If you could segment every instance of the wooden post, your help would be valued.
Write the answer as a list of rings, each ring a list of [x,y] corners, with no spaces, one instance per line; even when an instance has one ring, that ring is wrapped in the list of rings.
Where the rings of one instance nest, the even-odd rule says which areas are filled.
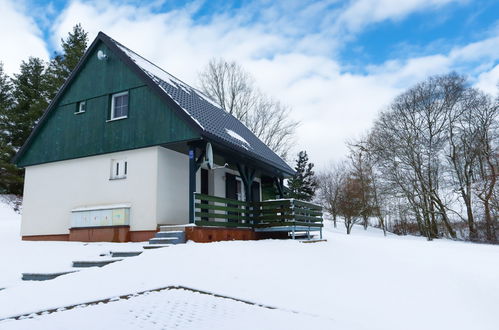
[[[189,155],[188,153],[189,159],[189,222],[193,224],[195,219],[194,212],[195,208],[194,207],[195,202],[194,195],[196,191],[196,174],[202,163],[205,155],[205,151],[204,149],[196,160],[196,145],[189,145]]]
[[[196,171],[197,173],[195,156],[196,151],[195,147],[191,146],[189,148],[189,221],[190,223],[194,223],[194,194],[196,190]]]
[[[253,182],[255,174],[255,169],[250,169],[248,166],[244,165],[238,163],[237,165],[238,171],[242,179],[245,191],[245,198],[247,202],[251,202],[252,201],[251,190],[251,186]]]

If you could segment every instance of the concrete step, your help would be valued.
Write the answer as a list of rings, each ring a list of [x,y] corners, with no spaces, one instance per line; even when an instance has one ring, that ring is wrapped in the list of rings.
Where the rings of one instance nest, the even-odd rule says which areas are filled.
[[[153,238],[149,240],[149,244],[178,244],[185,243],[185,239],[184,239],[177,237],[160,237],[158,238]]]
[[[42,281],[51,280],[60,276],[72,273],[77,272],[77,270],[74,270],[70,271],[59,272],[47,273],[22,273],[22,280],[25,281]]]
[[[98,260],[78,261],[73,261],[73,267],[77,268],[96,267],[102,267],[115,262],[123,260],[124,259],[108,259],[106,260]]]
[[[153,249],[169,247],[171,245],[169,244],[151,244],[147,245],[144,245],[143,248],[146,249]]]
[[[185,225],[160,225],[160,232],[171,231],[180,231],[184,232],[185,230]]]
[[[185,232],[181,231],[167,231],[163,232],[159,231],[161,232],[157,232],[155,236],[157,238],[172,237],[181,238],[185,238]]]
[[[140,255],[144,251],[111,251],[110,253],[112,258],[117,258],[132,257]]]

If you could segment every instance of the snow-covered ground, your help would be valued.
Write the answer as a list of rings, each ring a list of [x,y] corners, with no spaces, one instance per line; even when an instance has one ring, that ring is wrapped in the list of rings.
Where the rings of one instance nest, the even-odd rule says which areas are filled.
[[[271,309],[185,290],[165,290],[102,304],[68,310],[17,321],[10,320],[0,321],[0,329],[86,329],[90,328],[157,329],[169,328],[209,329],[353,329],[499,329],[499,247],[441,240],[430,242],[414,237],[383,236],[379,230],[356,228],[351,236],[347,236],[342,228],[327,228],[325,234],[328,242],[305,244],[294,241],[271,240],[247,242],[238,241],[203,244],[189,243],[156,250],[149,250],[138,256],[100,268],[92,268],[44,282],[21,282],[19,273],[27,271],[68,269],[72,260],[94,257],[110,250],[135,250],[141,246],[126,244],[91,244],[60,242],[23,242],[19,240],[19,216],[0,206],[0,287],[7,287],[0,292],[0,318],[29,313],[175,285],[201,290],[277,308]]]

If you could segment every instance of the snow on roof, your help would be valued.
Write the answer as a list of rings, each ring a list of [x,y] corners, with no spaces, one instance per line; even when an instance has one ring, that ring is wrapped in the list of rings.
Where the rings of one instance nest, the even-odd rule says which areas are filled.
[[[117,46],[145,72],[153,78],[153,76],[158,78],[171,85],[181,89],[188,94],[194,93],[195,94],[206,101],[219,108],[221,106],[215,102],[209,97],[200,91],[190,86],[159,67],[153,63],[134,52],[122,45],[116,42]]]
[[[246,145],[247,147],[251,147],[250,143],[240,135],[235,132],[232,130],[225,128],[226,132],[232,137],[242,142],[243,144],[242,146]]]

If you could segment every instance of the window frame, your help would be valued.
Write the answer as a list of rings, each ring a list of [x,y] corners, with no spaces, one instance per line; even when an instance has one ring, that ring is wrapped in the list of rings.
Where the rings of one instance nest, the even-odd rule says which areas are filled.
[[[76,106],[76,110],[75,114],[81,114],[86,112],[86,100],[82,100],[82,101],[77,102]],[[81,106],[84,105],[85,110],[81,111]]]
[[[129,110],[129,99],[130,101],[129,90],[121,92],[112,94],[111,97],[111,103],[110,112],[110,116],[108,121],[112,121],[117,120],[124,119],[128,118]],[[115,98],[122,96],[125,96],[123,95],[127,95],[127,112],[125,116],[115,117],[114,118],[115,104]]]

